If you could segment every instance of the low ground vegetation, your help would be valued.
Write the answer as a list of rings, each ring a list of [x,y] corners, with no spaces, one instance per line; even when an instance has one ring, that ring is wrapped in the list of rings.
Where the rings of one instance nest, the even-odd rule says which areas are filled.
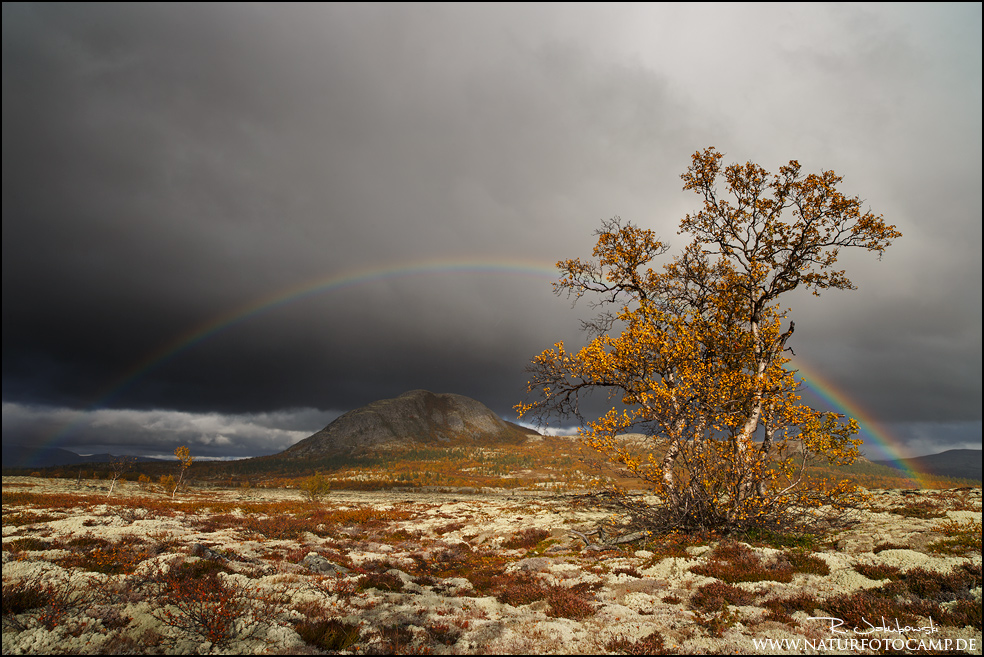
[[[619,469],[609,467],[601,456],[571,436],[533,436],[524,443],[500,444],[493,447],[464,444],[441,448],[422,446],[349,455],[327,455],[298,462],[270,457],[237,461],[195,461],[186,473],[186,482],[195,489],[212,486],[237,489],[245,496],[265,490],[290,488],[303,491],[310,482],[322,487],[321,499],[334,491],[385,491],[484,488],[517,490],[535,489],[553,492],[593,491],[600,487],[640,491],[648,488]],[[981,484],[977,481],[924,476],[918,482],[900,471],[861,459],[850,465],[834,466],[819,464],[808,468],[808,475],[818,480],[840,481],[845,479],[867,489],[902,489],[931,488],[954,498],[950,490]],[[36,473],[26,469],[3,468],[3,476],[41,476],[74,482],[76,491],[108,490],[113,474],[111,464],[88,464],[84,467],[52,467]],[[172,486],[159,483],[161,478],[174,477],[175,463],[141,463],[136,463],[118,479],[117,486],[129,489],[136,488],[148,494],[171,492]],[[635,440],[627,437],[627,449]],[[956,504],[957,499],[944,501]],[[941,500],[931,497],[934,504]]]
[[[830,639],[830,626],[809,617],[838,617],[850,628],[883,619],[916,628],[935,627],[933,639],[974,640],[981,651],[981,489],[942,491],[872,491],[868,509],[858,512],[857,524],[828,535],[753,532],[743,536],[680,534],[634,536],[599,496],[506,490],[364,492],[336,491],[314,502],[302,490],[188,489],[178,495],[131,486],[76,489],[74,481],[4,477],[3,502],[3,654],[80,653],[91,654],[390,653],[759,653],[753,639]]]

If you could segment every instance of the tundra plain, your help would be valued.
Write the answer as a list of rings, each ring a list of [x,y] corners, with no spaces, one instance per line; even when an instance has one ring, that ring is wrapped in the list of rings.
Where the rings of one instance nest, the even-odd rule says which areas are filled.
[[[733,539],[710,536],[645,536],[620,526],[619,510],[595,493],[492,489],[336,491],[314,502],[297,490],[248,488],[190,488],[171,498],[154,486],[125,483],[109,495],[109,482],[25,477],[3,477],[3,654],[323,654],[327,653],[540,654],[544,653],[699,654],[942,652],[981,653],[981,488],[942,490],[870,490],[870,500],[842,530],[818,536],[760,534]]]

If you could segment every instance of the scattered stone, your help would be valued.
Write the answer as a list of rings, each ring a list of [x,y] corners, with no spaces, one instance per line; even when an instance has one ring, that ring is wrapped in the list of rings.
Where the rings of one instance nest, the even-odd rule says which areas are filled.
[[[535,557],[522,559],[512,564],[508,570],[526,572],[541,572],[547,570],[554,562],[552,559],[543,557]]]
[[[300,564],[310,571],[321,574],[341,575],[351,573],[350,569],[331,562],[319,554],[311,552],[307,554]]]
[[[228,558],[221,554],[199,543],[194,543],[191,548],[190,552],[192,556],[196,556],[200,558],[215,561],[228,561]]]

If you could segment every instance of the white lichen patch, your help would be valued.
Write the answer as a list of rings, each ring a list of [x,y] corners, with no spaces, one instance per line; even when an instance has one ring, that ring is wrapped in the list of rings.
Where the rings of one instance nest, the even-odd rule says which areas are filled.
[[[868,564],[877,564],[895,567],[904,570],[919,568],[941,572],[948,572],[968,560],[964,558],[925,554],[917,551],[905,549],[888,549],[872,555],[865,555],[857,560],[857,563]],[[979,556],[975,563],[980,564]]]

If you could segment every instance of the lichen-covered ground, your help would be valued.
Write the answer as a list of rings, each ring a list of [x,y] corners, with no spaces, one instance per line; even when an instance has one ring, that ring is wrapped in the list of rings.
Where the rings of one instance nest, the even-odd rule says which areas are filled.
[[[675,536],[613,544],[614,536],[590,534],[612,515],[587,496],[508,492],[334,492],[318,504],[305,501],[297,491],[194,489],[172,499],[129,483],[108,497],[108,485],[76,488],[75,482],[22,477],[3,478],[3,653],[272,654],[399,653],[843,653],[958,651],[981,654],[981,490],[923,491],[876,491],[851,528],[823,538],[760,535],[742,542]]]

